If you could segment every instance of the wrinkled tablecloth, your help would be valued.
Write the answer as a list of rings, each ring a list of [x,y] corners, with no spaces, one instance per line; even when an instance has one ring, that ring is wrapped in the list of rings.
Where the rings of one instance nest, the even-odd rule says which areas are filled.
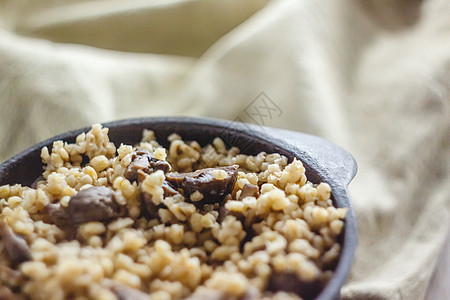
[[[444,247],[450,221],[450,1],[385,0],[381,1],[347,0],[324,1],[302,0],[131,0],[25,1],[3,0],[0,4],[0,161],[37,142],[59,133],[96,123],[138,116],[181,115],[204,116],[236,120],[316,134],[332,141],[351,152],[359,163],[359,171],[350,188],[359,228],[359,244],[351,275],[342,292],[342,299],[424,299],[428,292],[428,299],[450,296],[448,286],[441,279],[449,276],[450,246]]]

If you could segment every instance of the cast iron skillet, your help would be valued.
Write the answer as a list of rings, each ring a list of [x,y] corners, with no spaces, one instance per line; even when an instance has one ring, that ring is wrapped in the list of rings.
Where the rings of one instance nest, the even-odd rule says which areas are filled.
[[[242,153],[254,155],[262,151],[269,153],[277,152],[284,155],[291,159],[296,156],[304,163],[308,179],[314,183],[325,181],[332,187],[332,198],[336,206],[348,208],[345,224],[345,230],[341,237],[343,249],[333,277],[316,299],[321,300],[337,299],[350,270],[357,242],[356,220],[350,202],[347,187],[356,173],[357,167],[355,160],[349,153],[335,145],[321,138],[297,132],[222,120],[184,117],[159,117],[157,118],[145,118],[124,120],[102,124],[110,129],[109,134],[110,140],[118,146],[122,143],[129,144],[136,144],[142,138],[142,130],[146,128],[154,131],[158,141],[164,146],[167,136],[174,132],[178,133],[186,140],[196,140],[203,145],[211,142],[214,137],[218,136],[222,138],[228,146],[236,146],[240,148]],[[16,155],[0,165],[0,185],[18,183],[29,186],[41,175],[43,166],[40,157],[41,148],[45,146],[50,147],[55,140],[63,140],[71,143],[75,142],[76,136],[82,132],[86,132],[91,128],[84,128],[56,136],[31,147]]]

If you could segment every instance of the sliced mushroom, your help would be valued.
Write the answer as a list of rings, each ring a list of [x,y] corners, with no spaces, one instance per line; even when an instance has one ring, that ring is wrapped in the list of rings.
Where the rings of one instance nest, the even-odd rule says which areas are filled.
[[[257,197],[259,194],[259,190],[258,186],[247,183],[246,183],[243,188],[241,192],[240,196],[238,200],[242,200],[246,197]]]
[[[146,219],[153,219],[158,217],[158,211],[159,207],[153,203],[152,199],[152,195],[146,192],[142,192],[141,195],[142,205],[144,209],[143,214]]]
[[[61,203],[50,203],[48,204],[47,204],[43,211],[44,221],[48,223],[52,223],[61,226],[67,225],[68,222],[72,223],[68,214],[65,210],[60,204]]]
[[[156,159],[154,155],[149,151],[145,149],[137,149],[132,156],[132,160],[125,173],[125,178],[131,181],[140,181],[143,179],[139,174],[139,170],[145,173],[150,174],[158,170],[162,170],[166,174],[171,168],[170,164],[164,160],[160,160]]]
[[[69,202],[67,209],[67,212],[72,222],[76,224],[94,221],[107,221],[120,215],[120,208],[116,201],[114,192],[109,188],[101,186],[100,187],[94,186],[79,192],[73,196]]]
[[[238,165],[233,165],[233,166],[203,169],[188,173],[170,173],[166,174],[166,180],[174,186],[174,187],[182,189],[187,200],[189,200],[190,196],[196,192],[200,193],[202,198],[197,201],[192,201],[201,204],[212,204],[218,202],[222,202],[225,196],[231,193],[237,180],[238,170]],[[216,178],[215,174],[220,173],[216,171],[226,171],[226,177],[222,178]]]
[[[302,280],[296,275],[292,273],[284,272],[279,273],[274,271],[269,277],[268,286],[268,290],[275,292],[279,291],[290,292],[294,293],[298,295],[304,299],[314,299],[317,295],[322,289],[322,285],[320,281],[316,280],[312,282],[306,282]]]
[[[0,219],[0,240],[3,242],[4,248],[8,257],[11,262],[13,267],[15,267],[24,262],[32,259],[30,249],[25,239],[14,233],[13,231],[3,219]]]
[[[153,201],[152,200],[152,195],[146,192],[141,191],[141,198],[144,209],[145,207],[144,216],[148,219],[152,219],[157,217],[158,215],[158,209],[163,205],[155,205]],[[169,182],[165,181],[164,180],[162,187],[164,191],[164,197],[170,197],[175,195],[180,194]]]
[[[46,223],[54,224],[58,226],[64,233],[65,239],[71,240],[75,238],[76,232],[76,228],[73,223],[66,209],[59,203],[48,203],[42,212],[43,221]]]
[[[221,224],[223,221],[228,216],[232,216],[236,217],[236,219],[240,221],[244,224],[245,218],[245,217],[242,213],[234,211],[229,210],[224,206],[220,206],[218,210],[219,216],[218,215],[218,220]]]

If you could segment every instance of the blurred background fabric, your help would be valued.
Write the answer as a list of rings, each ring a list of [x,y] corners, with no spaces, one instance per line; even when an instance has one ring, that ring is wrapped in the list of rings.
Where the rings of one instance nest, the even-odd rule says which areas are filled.
[[[346,0],[324,1],[302,0],[127,0],[69,0],[65,1],[47,0],[1,0],[0,5],[0,155],[1,161],[37,142],[62,132],[96,123],[132,117],[167,115],[190,115],[256,122],[248,118],[248,109],[261,94],[276,105],[281,113],[262,120],[263,125],[290,129],[322,136],[345,148],[354,155],[359,165],[359,173],[349,186],[359,225],[359,244],[351,275],[342,292],[342,299],[450,299],[449,282],[450,241],[448,237],[450,216],[450,2],[445,0]]]

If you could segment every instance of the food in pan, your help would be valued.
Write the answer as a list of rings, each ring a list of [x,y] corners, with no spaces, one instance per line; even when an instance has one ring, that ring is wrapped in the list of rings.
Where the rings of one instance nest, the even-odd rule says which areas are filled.
[[[80,134],[74,144],[56,140],[51,148],[43,147],[41,156],[45,166],[42,175],[32,186],[8,185],[0,186],[0,299],[282,299],[307,299],[317,295],[333,274],[341,249],[339,238],[344,226],[345,209],[333,207],[331,188],[327,183],[308,182],[302,162],[276,153],[260,153],[254,156],[243,154],[235,147],[228,148],[219,137],[203,147],[197,141],[185,141],[175,133],[168,137],[169,146],[165,150],[157,141],[153,131],[144,129],[142,141],[135,145],[115,145],[108,139],[108,129],[96,123],[89,132]]]

